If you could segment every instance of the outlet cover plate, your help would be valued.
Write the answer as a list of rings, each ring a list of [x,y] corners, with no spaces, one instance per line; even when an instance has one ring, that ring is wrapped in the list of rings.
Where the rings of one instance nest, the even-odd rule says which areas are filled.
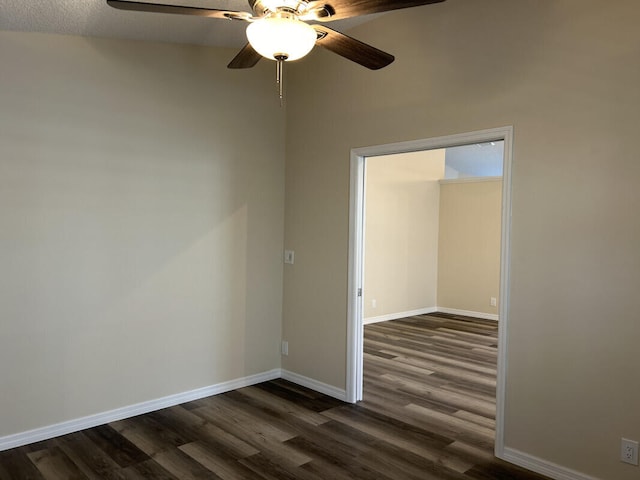
[[[621,438],[621,445],[620,460],[625,463],[628,463],[632,465],[638,466],[638,449],[639,445],[637,441]]]

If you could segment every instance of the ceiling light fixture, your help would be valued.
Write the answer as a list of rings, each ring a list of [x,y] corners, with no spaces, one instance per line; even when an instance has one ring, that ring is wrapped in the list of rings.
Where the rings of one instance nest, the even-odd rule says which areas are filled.
[[[285,13],[277,13],[255,21],[248,26],[246,33],[249,42],[254,49],[261,55],[272,60],[279,60],[292,61],[304,57],[313,49],[317,36],[316,31],[308,24],[299,20],[293,15]]]
[[[310,25],[298,19],[295,14],[282,8],[264,17],[252,22],[246,29],[247,38],[254,50],[264,57],[278,62],[277,67],[277,81],[281,104],[283,100],[283,62],[297,60],[307,55],[314,47],[317,37],[315,29]]]

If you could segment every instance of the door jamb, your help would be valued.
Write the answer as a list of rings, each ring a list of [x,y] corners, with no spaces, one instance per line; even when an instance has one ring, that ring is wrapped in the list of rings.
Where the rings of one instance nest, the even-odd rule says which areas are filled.
[[[362,301],[364,249],[364,193],[365,158],[370,157],[427,150],[494,141],[504,141],[501,234],[500,297],[499,311],[496,404],[496,424],[495,455],[503,459],[504,441],[505,389],[507,362],[507,334],[509,303],[510,243],[511,209],[511,174],[513,135],[513,126],[502,127],[465,133],[397,143],[352,149],[350,160],[349,247],[347,347],[346,400],[352,403],[362,400],[363,351],[363,306]]]

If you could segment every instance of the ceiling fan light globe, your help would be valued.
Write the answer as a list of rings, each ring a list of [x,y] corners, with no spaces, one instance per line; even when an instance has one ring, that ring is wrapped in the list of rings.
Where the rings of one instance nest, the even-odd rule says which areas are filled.
[[[267,17],[251,23],[247,28],[246,32],[248,40],[252,47],[261,55],[272,60],[285,57],[287,61],[296,60],[305,56],[313,49],[317,36],[315,30],[308,24],[294,18]]]

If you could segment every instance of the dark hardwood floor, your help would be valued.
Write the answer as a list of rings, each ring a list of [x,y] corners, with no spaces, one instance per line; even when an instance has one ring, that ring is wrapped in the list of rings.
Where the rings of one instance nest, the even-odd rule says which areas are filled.
[[[0,453],[0,479],[130,479],[163,479],[348,480],[434,479],[451,480],[540,480],[545,479],[493,458],[497,327],[494,322],[434,313],[365,327],[365,401],[352,406],[282,380],[276,380]]]

